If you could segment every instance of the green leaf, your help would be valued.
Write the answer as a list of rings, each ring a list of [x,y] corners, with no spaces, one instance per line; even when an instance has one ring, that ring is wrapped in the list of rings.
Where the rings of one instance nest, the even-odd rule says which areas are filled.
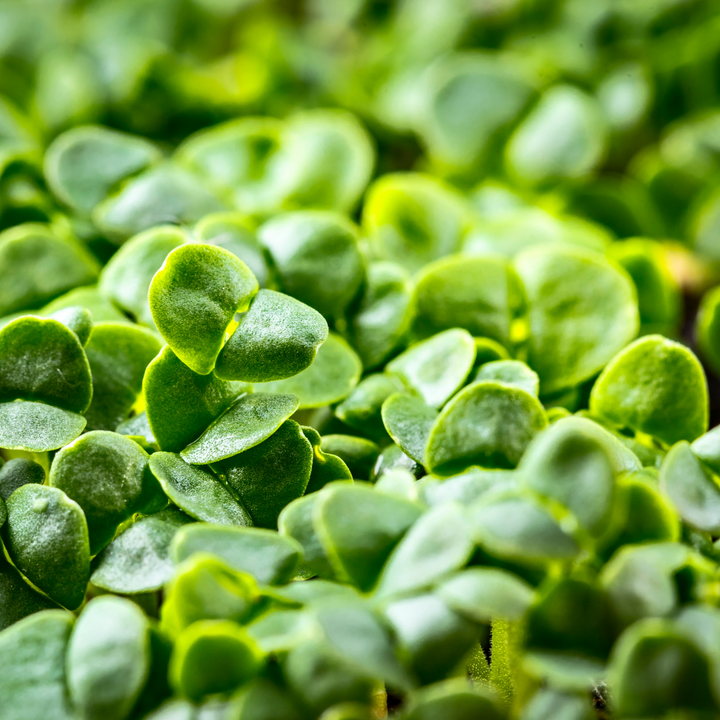
[[[278,518],[278,530],[280,535],[296,541],[303,548],[303,563],[301,571],[324,578],[334,578],[334,572],[316,529],[315,518],[315,510],[323,493],[315,493],[294,500],[283,509]]]
[[[84,609],[74,627],[67,650],[67,674],[69,693],[74,706],[89,720],[100,719],[123,720],[130,714],[148,677],[150,666],[150,644],[148,620],[136,604],[126,599],[112,596],[94,598]]]
[[[215,370],[216,375],[223,379],[251,382],[266,382],[280,380],[291,377],[308,368],[314,361],[320,346],[328,337],[328,328],[323,316],[308,306],[289,296],[270,290],[260,290],[252,302],[249,309],[219,354]]]
[[[14,490],[28,483],[43,484],[45,480],[45,471],[42,466],[28,458],[22,457],[9,459],[0,469],[0,499],[7,500]]]
[[[114,430],[128,415],[141,393],[144,374],[147,367],[163,347],[155,334],[140,327],[117,323],[102,323],[95,326],[85,349],[92,375],[93,389],[92,402],[85,414],[89,430]]]
[[[148,299],[148,293],[153,278],[171,252],[188,241],[188,237],[184,231],[174,226],[159,226],[140,233],[126,242],[110,259],[101,272],[98,288],[101,294],[110,300],[124,312],[130,314],[141,324],[154,328],[154,323]]]
[[[80,306],[73,306],[56,311],[52,314],[51,318],[60,322],[73,332],[77,337],[82,347],[86,346],[93,328],[93,322],[92,315],[89,310]]]
[[[20,401],[0,403],[0,447],[8,449],[35,452],[56,450],[78,437],[85,427],[87,421],[83,416],[39,402]]]
[[[540,184],[567,179],[578,179],[593,171],[602,159],[605,148],[607,130],[601,109],[596,99],[572,85],[555,85],[546,91],[538,103],[515,131],[506,148],[506,163],[510,172],[525,184]]]
[[[313,460],[311,476],[306,489],[306,495],[321,489],[330,482],[353,479],[351,471],[341,458],[329,452],[324,452],[322,448],[322,439],[319,433],[311,427],[302,426],[302,432],[311,444],[313,448]],[[0,470],[0,478],[2,477]]]
[[[706,465],[714,472],[720,474],[720,426],[716,426],[698,438],[692,443],[691,448],[694,454]]]
[[[470,334],[463,329],[449,329],[417,344],[407,350],[388,364],[386,370],[397,375],[413,390],[418,393],[429,406],[439,408],[461,387],[472,368],[475,358],[475,344]]]
[[[384,597],[428,588],[443,578],[459,570],[466,564],[475,548],[467,519],[456,505],[448,504],[429,510],[416,521],[390,555],[381,575],[375,592],[377,596]]]
[[[339,484],[326,489],[319,495],[316,506],[312,512],[313,524],[326,555],[339,578],[347,580],[363,591],[370,590],[375,584],[386,561],[393,549],[422,512],[421,506],[403,499],[376,492],[370,488],[359,485]],[[305,546],[303,540],[291,531],[290,533]],[[288,510],[285,527],[292,516]],[[306,551],[306,562],[313,556]]]
[[[434,262],[426,266],[417,277],[413,298],[416,313],[413,328],[423,338],[451,328],[463,328],[474,336],[492,338],[508,348],[511,344],[511,330],[514,319],[519,315],[523,304],[523,288],[515,272],[507,260],[497,257],[470,257],[462,255],[454,255]]]
[[[147,419],[161,449],[171,452],[179,452],[196,439],[227,409],[249,388],[243,383],[222,381],[213,374],[199,375],[182,363],[169,347],[165,347],[155,360],[147,367],[143,382]]]
[[[420,496],[429,507],[455,502],[467,506],[487,494],[499,489],[516,489],[519,485],[519,478],[515,471],[472,467],[462,473],[446,478],[441,478],[430,475],[426,475],[418,481],[418,488]]]
[[[362,223],[377,259],[392,260],[413,273],[432,261],[458,251],[469,221],[469,209],[464,198],[456,191],[434,178],[418,173],[396,173],[383,175],[370,186],[363,208]]]
[[[408,656],[412,669],[423,685],[444,679],[455,669],[478,641],[480,634],[479,626],[450,609],[443,599],[433,592],[394,601],[387,606],[384,612],[395,632],[399,645]]]
[[[647,620],[631,626],[620,638],[614,650],[608,679],[613,689],[613,705],[618,714],[627,717],[661,717],[671,708],[676,712],[717,714],[718,708],[710,678],[710,659],[692,640],[688,633],[675,623],[661,620]]]
[[[689,444],[683,441],[676,444],[670,451],[663,462],[661,470],[661,486],[663,491],[670,499],[681,518],[694,527],[715,534],[720,533],[720,487],[717,481],[694,453]]]
[[[504,559],[517,561],[523,564],[533,564],[556,560],[570,560],[580,551],[576,542],[547,511],[536,502],[517,494],[507,493],[502,496],[491,495],[474,503],[469,510],[474,536],[478,544],[490,553]]]
[[[267,439],[298,409],[299,400],[293,395],[283,395],[267,393],[251,393],[243,396],[217,419],[200,437],[181,452],[181,456],[186,462],[197,465],[214,463],[234,456],[256,446]]]
[[[37,308],[76,287],[94,283],[97,278],[99,268],[97,262],[81,244],[69,238],[55,236],[48,227],[38,224],[28,223],[0,232],[0,316],[30,308]]]
[[[515,467],[532,439],[547,424],[545,413],[537,398],[518,388],[491,381],[481,381],[466,387],[442,410],[430,432],[425,455],[426,465],[431,472],[441,475],[452,475],[474,465],[489,467],[510,468]]]
[[[245,624],[250,618],[260,599],[260,593],[254,580],[246,573],[239,572],[233,569],[222,560],[212,555],[196,554],[178,567],[177,571],[165,590],[165,599],[161,609],[161,626],[172,638],[176,638],[185,629],[198,621],[207,620],[231,620]]]
[[[63,202],[75,210],[88,213],[107,196],[112,189],[123,179],[143,169],[160,158],[160,151],[146,140],[102,127],[87,126],[74,128],[56,138],[47,150],[44,163],[45,177],[54,194]]]
[[[375,373],[365,377],[354,389],[342,403],[335,408],[335,415],[346,425],[361,432],[365,436],[377,441],[384,441],[387,437],[381,413],[382,405],[390,396],[404,388],[403,383],[395,376],[384,373]]]
[[[682,309],[682,298],[679,286],[670,271],[667,253],[662,246],[651,240],[636,239],[613,243],[608,249],[608,255],[623,267],[631,277],[636,287],[640,317],[640,335],[657,333],[673,337],[677,332]]]
[[[535,592],[528,584],[511,573],[496,568],[471,567],[457,573],[441,583],[437,589],[438,595],[447,603],[450,608],[476,622],[487,622],[499,618],[510,620],[521,620],[534,598]]]
[[[516,360],[499,360],[483,363],[475,376],[475,381],[490,380],[518,387],[531,395],[538,396],[539,392],[539,379],[536,373],[523,362]]]
[[[0,402],[18,399],[43,402],[74,413],[83,413],[89,407],[92,396],[92,384],[88,361],[77,337],[72,331],[56,320],[28,316],[19,318],[5,326],[0,333]]]
[[[659,336],[648,336],[633,343],[615,357],[607,366],[593,387],[590,399],[591,412],[617,425],[654,436],[668,444],[683,440],[693,441],[707,430],[709,409],[707,383],[702,366],[690,350],[680,344]]]
[[[503,720],[506,716],[500,707],[497,697],[488,689],[481,686],[472,686],[464,679],[458,678],[440,682],[423,688],[411,695],[406,712],[402,714],[403,720],[435,720],[439,718],[446,720],[473,720],[478,717],[487,720]]]
[[[382,404],[382,419],[388,433],[398,446],[410,457],[422,465],[425,461],[425,450],[431,430],[437,418],[438,414],[436,410],[425,403],[421,398],[405,393],[394,393]]]
[[[257,281],[244,263],[227,250],[209,245],[185,244],[172,251],[153,278],[149,291],[149,302],[154,322],[163,337],[181,361],[197,373],[205,375],[211,372],[225,340],[225,333],[236,312],[245,308],[258,289]]]
[[[225,209],[223,204],[207,186],[191,173],[169,164],[161,164],[132,179],[115,195],[110,197],[93,210],[93,220],[110,238],[121,242],[132,235],[161,224],[174,223],[181,225],[194,223],[207,214]]]
[[[269,272],[262,248],[256,236],[256,223],[245,214],[234,212],[224,212],[209,215],[203,218],[196,226],[194,232],[196,238],[201,242],[219,246],[231,252],[246,264],[258,281],[261,288],[267,287]]]
[[[367,480],[371,477],[380,452],[379,446],[375,443],[364,438],[348,435],[336,434],[322,436],[322,443],[323,451],[331,455],[337,456],[345,465],[353,478]]]
[[[606,444],[592,432],[586,433],[583,426],[569,418],[558,421],[536,437],[525,453],[517,469],[526,485],[541,496],[558,502],[572,512],[582,527],[594,534],[599,534],[607,524],[612,506],[615,475],[612,458]]]
[[[365,275],[364,261],[359,248],[359,235],[356,227],[341,215],[329,212],[311,211],[301,211],[282,215],[270,220],[260,228],[258,238],[270,255],[282,291],[315,309],[327,318],[342,317],[348,305],[358,292]]]
[[[193,521],[186,515],[173,507],[168,507],[160,512],[141,518],[124,529],[94,560],[91,580],[92,584],[110,592],[122,594],[134,594],[156,591],[165,585],[173,575],[174,565],[170,557],[170,545],[175,535],[182,526]]]
[[[366,282],[356,308],[350,320],[348,331],[350,340],[366,368],[374,368],[387,358],[402,342],[405,335],[409,329],[413,313],[412,302],[412,285],[408,272],[399,265],[389,262],[375,262],[368,265]]]
[[[344,400],[358,383],[362,370],[362,365],[358,356],[346,342],[338,334],[330,333],[326,341],[321,345],[313,362],[307,369],[292,377],[282,380],[257,384],[256,389],[260,391],[295,394],[300,400],[300,409],[321,407]]]
[[[543,688],[537,691],[527,703],[526,710],[522,716],[522,720],[552,720],[560,716],[565,720],[595,720],[596,715],[590,699],[573,694],[565,693],[547,688]]]
[[[172,453],[158,452],[150,457],[149,466],[170,500],[184,512],[198,520],[221,525],[251,525],[252,521],[249,515],[217,478],[201,468],[189,465],[180,457]]]
[[[635,338],[639,325],[636,293],[632,282],[625,272],[598,254],[580,248],[541,246],[523,252],[516,260],[516,268],[523,282],[528,297],[530,342],[528,352],[528,365],[539,374],[541,395],[548,395],[579,384],[591,378],[605,366],[619,350]]]
[[[353,208],[362,194],[372,174],[375,158],[373,140],[355,115],[342,109],[332,108],[299,112],[289,118],[284,134],[281,152],[282,162],[278,168],[283,180],[283,207],[290,209],[301,207],[328,208],[348,212]]]
[[[298,424],[288,419],[268,439],[238,455],[216,463],[214,467],[223,481],[246,509],[252,518],[254,525],[269,528],[276,528],[279,512],[292,500],[303,495],[309,481],[312,467],[313,450]]]
[[[720,304],[720,289],[714,288],[703,296],[695,321],[695,335],[699,351],[702,357],[711,367],[716,374],[720,372],[720,313],[718,312]]]
[[[28,616],[41,611],[59,607],[54,602],[39,593],[30,586],[3,554],[0,558],[0,631],[12,625]]]
[[[33,615],[19,622],[11,628],[0,633],[0,694],[3,699],[3,720],[72,720],[77,717],[69,702],[66,688],[65,653],[74,618],[69,612],[57,610],[50,610]]]
[[[89,534],[91,555],[95,555],[113,538],[118,527],[135,513],[157,511],[166,504],[166,499],[159,484],[148,466],[148,455],[139,445],[123,435],[105,431],[94,431],[84,435],[68,446],[63,448],[54,458],[49,477],[49,484],[61,490],[82,508],[86,517]]]
[[[208,553],[220,557],[231,567],[239,571],[251,573],[260,585],[281,585],[291,580],[302,557],[302,548],[295,540],[272,531],[259,528],[223,527],[194,523],[180,530],[173,541],[170,553],[176,563],[180,563],[197,553]]]
[[[59,489],[37,484],[26,484],[14,492],[7,502],[8,519],[2,530],[5,546],[13,563],[27,579],[56,602],[70,609],[76,609],[82,603],[90,573],[89,546],[87,525],[81,508]]]
[[[49,303],[39,313],[43,315],[51,315],[61,310],[71,307],[83,307],[89,311],[94,323],[111,322],[122,322],[130,324],[128,318],[124,315],[94,287],[80,287],[68,292]]]
[[[170,670],[170,682],[176,692],[196,702],[210,694],[231,693],[258,674],[264,663],[262,653],[243,628],[231,621],[201,621],[185,629],[177,639],[171,659]]]

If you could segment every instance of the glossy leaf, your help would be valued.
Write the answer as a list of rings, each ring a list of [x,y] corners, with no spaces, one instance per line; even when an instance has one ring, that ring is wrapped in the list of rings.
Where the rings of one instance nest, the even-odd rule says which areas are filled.
[[[0,692],[3,698],[3,713],[7,720],[71,720],[77,716],[68,701],[66,686],[65,653],[74,619],[67,611],[53,610],[37,614],[23,620],[0,634]]]
[[[329,318],[342,316],[346,308],[357,293],[364,278],[365,268],[359,246],[357,229],[342,216],[327,212],[305,211],[281,215],[267,222],[259,231],[259,239],[269,253],[276,271],[281,290],[318,311]],[[316,280],[322,276],[322,283]]]
[[[225,333],[236,312],[245,308],[258,289],[257,281],[245,264],[230,252],[214,246],[194,244],[185,244],[173,250],[153,278],[149,291],[149,301],[153,319],[160,333],[181,361],[197,373],[205,375],[211,372],[225,339]]]
[[[348,469],[354,479],[370,479],[379,455],[380,449],[377,444],[367,439],[350,435],[332,434],[322,437],[322,445],[324,451],[341,459]]]
[[[417,278],[413,298],[416,314],[413,327],[420,336],[427,337],[451,328],[463,328],[474,336],[487,337],[499,342],[504,346],[510,346],[512,324],[521,311],[523,303],[523,289],[515,271],[505,259],[496,257],[468,257],[461,255],[455,255],[434,262],[426,266]]]
[[[92,314],[86,308],[79,306],[75,306],[62,309],[57,311],[52,314],[51,318],[60,322],[73,332],[77,337],[82,347],[86,346],[93,328]]]
[[[14,490],[28,483],[43,484],[45,479],[45,471],[42,466],[28,458],[19,457],[11,459],[0,468],[0,499],[7,500]]]
[[[302,432],[311,444],[313,448],[313,461],[310,480],[306,489],[306,495],[318,491],[331,482],[342,480],[352,480],[352,473],[344,461],[339,456],[322,450],[322,438],[317,431],[309,427],[302,427]]]
[[[482,364],[475,377],[475,381],[490,380],[518,387],[535,396],[539,395],[539,379],[536,373],[529,368],[525,363],[515,360],[497,360]]]

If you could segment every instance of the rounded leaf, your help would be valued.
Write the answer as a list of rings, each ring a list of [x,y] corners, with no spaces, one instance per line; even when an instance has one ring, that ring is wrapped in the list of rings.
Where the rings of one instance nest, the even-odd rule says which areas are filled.
[[[251,393],[243,396],[212,424],[198,439],[183,450],[180,454],[186,462],[196,465],[209,464],[235,456],[259,444],[268,438],[297,410],[299,402],[296,396],[265,393]]]
[[[224,693],[228,695],[257,675],[264,664],[264,658],[260,650],[244,629],[238,624],[228,621],[200,621],[185,629],[176,640],[170,664],[170,681],[175,691],[197,702],[206,695]]]
[[[720,372],[720,288],[714,288],[705,294],[702,299],[695,322],[695,335],[699,351],[702,357],[711,367],[716,374]]]
[[[180,457],[172,453],[158,452],[150,456],[149,464],[150,468],[170,500],[183,511],[198,520],[221,525],[251,525],[252,521],[245,509],[240,505],[220,481],[209,472],[188,464]]]
[[[344,400],[358,383],[362,370],[362,363],[357,355],[341,336],[331,332],[326,341],[321,345],[313,362],[307,369],[290,378],[256,385],[256,390],[277,393],[286,393],[296,395],[300,402],[299,409],[322,407]]]
[[[165,347],[146,370],[143,381],[143,391],[145,399],[147,419],[160,448],[170,452],[179,452],[196,439],[227,409],[249,388],[243,383],[222,381],[213,374],[201,375],[194,372],[178,359],[170,347]]]
[[[328,326],[322,315],[303,303],[287,295],[270,290],[260,290],[248,310],[218,356],[215,372],[221,379],[251,382],[267,382],[292,377],[310,366],[315,359],[318,349],[328,336]]]
[[[475,377],[475,381],[490,380],[518,387],[535,396],[539,395],[539,379],[536,373],[521,361],[508,359],[487,362],[482,364]]]
[[[474,465],[486,467],[511,468],[516,466],[534,435],[545,427],[547,421],[543,407],[535,397],[519,388],[492,381],[480,381],[465,388],[447,404],[438,417],[429,435],[425,456],[426,465],[431,472],[441,475],[452,475]]]
[[[161,589],[172,577],[174,572],[174,564],[170,557],[170,545],[175,535],[182,526],[191,522],[191,518],[173,507],[169,507],[161,511],[139,519],[117,535],[113,541],[102,550],[93,562],[92,584],[113,593],[124,594],[133,594],[151,592]]]
[[[137,326],[124,323],[102,323],[95,326],[85,349],[91,371],[93,384],[93,399],[85,414],[89,430],[114,430],[126,418],[140,395],[145,371],[150,362],[157,356],[161,349],[161,342],[154,333]]]
[[[43,402],[74,413],[83,413],[89,407],[92,396],[92,384],[89,364],[78,338],[72,331],[56,320],[28,316],[17,319],[5,326],[0,333],[0,402],[18,399]]]
[[[0,499],[7,500],[12,493],[18,488],[28,483],[43,484],[45,480],[45,471],[42,466],[28,458],[21,457],[11,459],[0,468]]]
[[[258,289],[257,281],[245,264],[229,251],[214,246],[195,244],[184,244],[172,251],[153,278],[149,291],[149,301],[153,319],[160,333],[181,361],[197,373],[205,375],[211,372],[225,339],[226,330],[238,310],[245,307]]]
[[[71,306],[52,313],[51,318],[60,322],[71,330],[77,337],[82,347],[86,346],[93,328],[93,321],[91,312],[87,309],[81,306]]]
[[[44,403],[19,401],[0,403],[0,447],[8,449],[35,452],[51,451],[62,447],[79,436],[87,424],[83,416]]]
[[[112,596],[94,598],[84,609],[74,627],[67,650],[67,671],[69,692],[73,703],[87,720],[123,720],[129,715],[148,677],[150,669],[150,644],[148,619],[136,604],[126,599]]]
[[[382,404],[382,419],[387,432],[404,453],[420,464],[425,464],[425,451],[431,430],[439,413],[420,398],[406,393],[394,393]]]
[[[58,603],[70,609],[76,609],[83,601],[90,571],[88,530],[84,515],[79,505],[67,497],[61,490],[43,485],[26,484],[14,492],[7,502],[8,521],[3,528],[3,540],[14,565],[37,587]]]
[[[591,251],[559,246],[540,246],[523,252],[516,260],[516,268],[524,284],[529,304],[529,339],[528,364],[540,376],[540,393],[546,395],[577,385],[594,376],[620,350],[635,338],[640,324],[635,290],[632,282],[625,272],[598,254]]]
[[[286,293],[315,309],[326,317],[342,317],[346,308],[359,290],[365,274],[364,261],[359,248],[358,230],[344,217],[335,213],[315,211],[301,211],[281,215],[269,221],[259,229],[259,239],[271,256],[281,289]]]
[[[411,347],[388,364],[386,370],[400,377],[408,387],[417,392],[430,407],[440,408],[461,387],[472,368],[475,358],[475,344],[471,335],[465,330],[457,328],[444,331]]]
[[[270,528],[277,528],[277,519],[280,512],[288,503],[304,494],[311,475],[313,452],[311,445],[296,422],[288,419],[265,441],[252,448],[213,465],[223,481],[247,510],[256,526]]]
[[[619,426],[651,435],[668,444],[682,440],[693,441],[707,430],[709,409],[707,382],[702,367],[694,354],[683,345],[656,335],[639,339],[619,353],[607,366],[594,385],[590,398],[591,412]]]
[[[63,448],[54,458],[49,477],[49,484],[61,490],[83,509],[88,525],[91,555],[97,554],[113,537],[118,527],[135,513],[155,511],[163,507],[166,502],[163,492],[148,466],[148,454],[135,442],[120,434],[104,431],[93,431],[82,436],[70,445]]]

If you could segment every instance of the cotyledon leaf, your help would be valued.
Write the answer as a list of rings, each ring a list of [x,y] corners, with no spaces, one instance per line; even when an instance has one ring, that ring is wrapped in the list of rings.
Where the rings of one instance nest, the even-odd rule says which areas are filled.
[[[182,510],[198,520],[221,525],[251,525],[252,521],[249,515],[218,479],[205,469],[187,464],[179,455],[163,452],[157,452],[150,457],[149,464],[150,468],[170,500]]]
[[[229,251],[215,246],[191,243],[179,246],[169,254],[151,282],[148,298],[153,319],[160,333],[182,362],[199,374],[205,375],[211,372],[225,340],[225,333],[236,312],[245,308],[258,290],[258,282],[245,264]]]
[[[0,403],[0,447],[8,449],[36,452],[51,451],[62,447],[79,436],[86,425],[86,419],[81,415],[40,402],[18,401]]]
[[[438,414],[436,410],[425,403],[421,398],[405,393],[394,393],[382,404],[382,417],[385,427],[392,438],[407,455],[422,465],[425,461],[425,451],[430,433]]]
[[[236,455],[256,446],[271,436],[298,408],[299,400],[295,395],[258,392],[245,395],[221,415],[198,439],[179,453],[186,462],[198,465],[210,464]]]
[[[38,588],[62,606],[75,610],[83,601],[90,572],[90,561],[88,531],[84,515],[79,505],[70,499],[59,489],[32,483],[18,488],[7,501],[8,520],[2,530],[4,543],[15,566]]]

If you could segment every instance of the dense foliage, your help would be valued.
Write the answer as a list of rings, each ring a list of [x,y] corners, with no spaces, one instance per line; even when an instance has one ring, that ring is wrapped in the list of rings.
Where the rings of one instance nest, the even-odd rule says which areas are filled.
[[[590,720],[594,718],[704,720],[720,717],[720,425],[720,351],[720,4],[715,0],[266,0],[0,0],[0,720]]]

